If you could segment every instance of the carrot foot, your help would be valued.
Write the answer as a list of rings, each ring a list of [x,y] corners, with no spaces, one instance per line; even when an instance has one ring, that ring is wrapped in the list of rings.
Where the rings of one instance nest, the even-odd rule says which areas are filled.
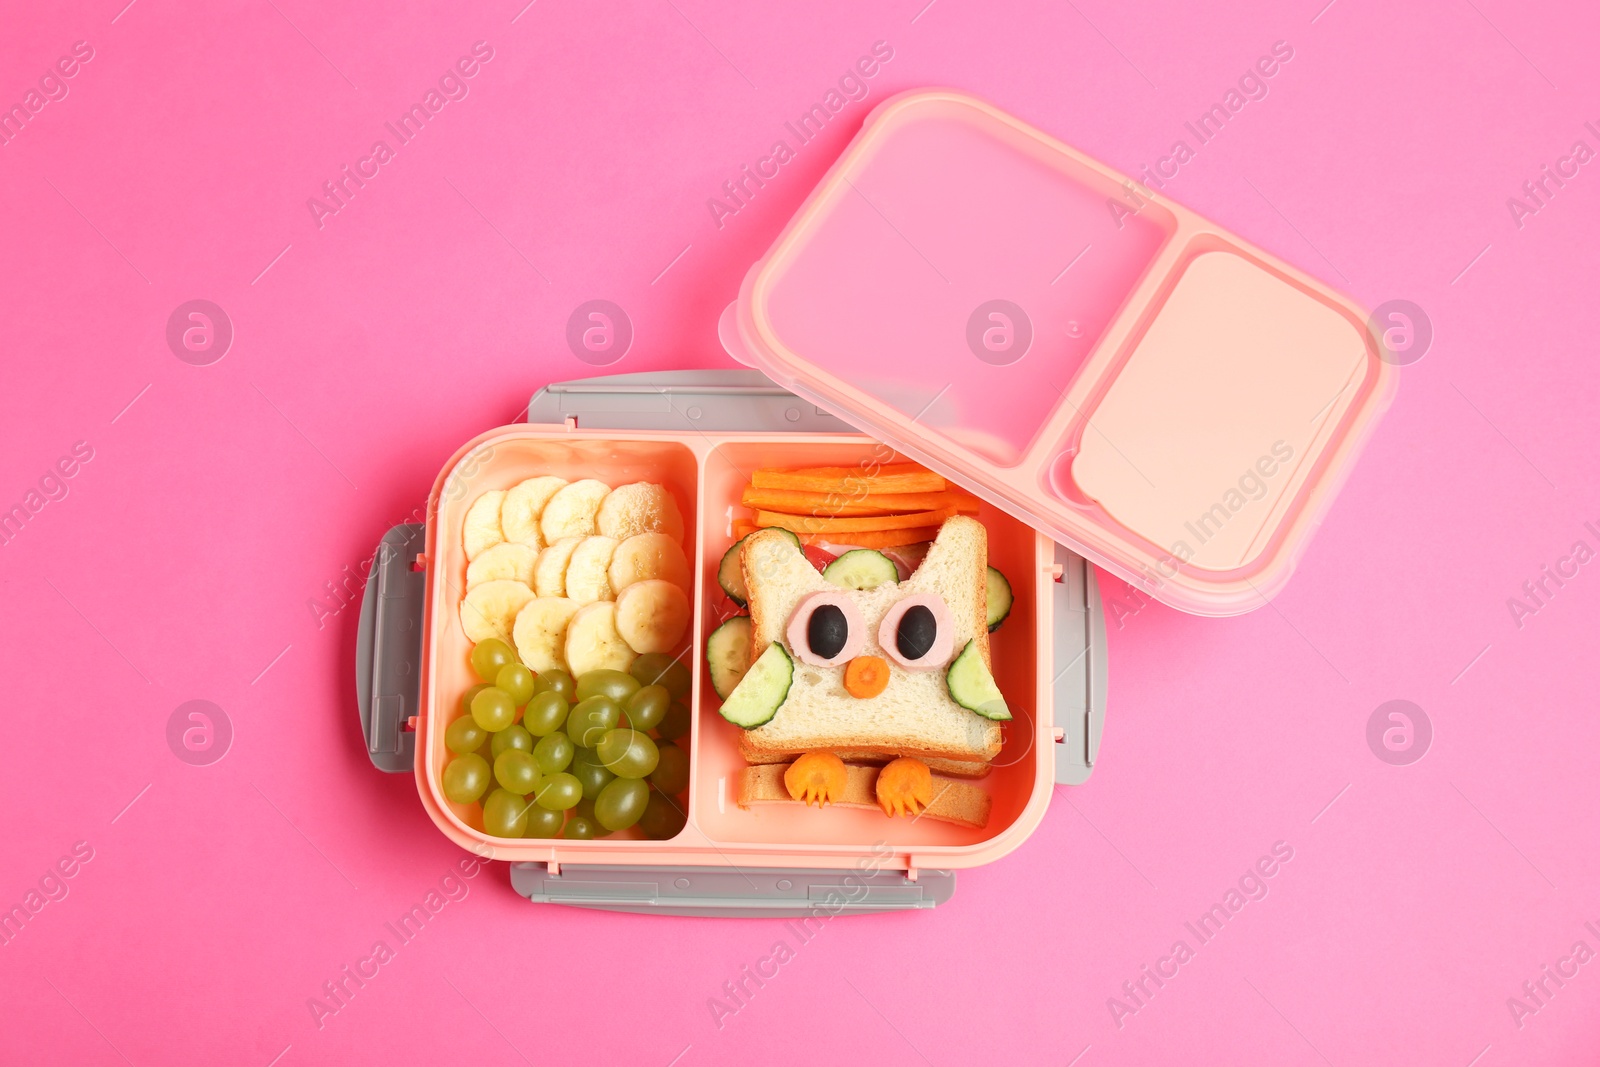
[[[877,802],[887,816],[908,815],[917,816],[933,801],[932,775],[927,765],[919,760],[902,757],[887,764],[879,774],[876,783]]]
[[[793,762],[784,773],[785,787],[793,799],[808,804],[816,803],[819,807],[842,798],[847,783],[847,773],[843,761],[834,753],[819,750],[805,753]]]

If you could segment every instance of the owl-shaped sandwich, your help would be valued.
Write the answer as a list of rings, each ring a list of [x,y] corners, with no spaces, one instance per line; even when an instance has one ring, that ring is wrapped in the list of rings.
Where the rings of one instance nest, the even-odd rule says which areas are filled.
[[[902,582],[884,575],[846,587],[827,581],[782,530],[764,530],[744,541],[741,564],[750,604],[749,669],[721,706],[723,716],[742,728],[740,753],[752,767],[743,786],[746,796],[774,786],[779,769],[789,797],[810,803],[845,802],[870,785],[884,813],[919,815],[934,799],[932,770],[968,778],[984,775],[1003,744],[999,722],[1012,717],[992,677],[986,611],[987,531],[977,519],[961,516],[946,519],[917,569]],[[987,795],[966,785],[982,798],[983,818],[987,818]]]

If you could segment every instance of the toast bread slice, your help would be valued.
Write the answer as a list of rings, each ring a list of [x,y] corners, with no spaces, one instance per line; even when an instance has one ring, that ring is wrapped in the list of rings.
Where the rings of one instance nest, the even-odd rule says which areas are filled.
[[[987,825],[992,805],[989,793],[969,783],[934,775],[933,780],[933,800],[918,817],[981,829]],[[737,802],[742,809],[758,804],[776,802],[795,803],[782,780],[788,764],[769,764],[745,768],[741,773]],[[876,799],[875,785],[880,768],[846,765],[847,779],[843,796],[834,803],[841,807],[880,809]]]
[[[740,749],[748,763],[766,764],[818,748],[968,763],[987,762],[1001,751],[1001,726],[958,705],[948,694],[944,669],[907,671],[881,650],[876,631],[885,613],[898,601],[911,593],[936,593],[944,599],[956,626],[955,651],[975,641],[987,666],[990,662],[986,591],[987,531],[980,521],[960,515],[945,521],[918,568],[905,580],[862,591],[844,590],[860,611],[868,631],[862,653],[879,656],[888,664],[890,680],[882,695],[865,700],[854,698],[842,687],[843,667],[817,667],[796,661],[790,692],[770,722],[740,735]],[[824,578],[787,536],[776,530],[765,530],[746,538],[740,561],[750,597],[752,664],[773,640],[782,640],[789,620],[801,599],[816,591],[842,592]]]

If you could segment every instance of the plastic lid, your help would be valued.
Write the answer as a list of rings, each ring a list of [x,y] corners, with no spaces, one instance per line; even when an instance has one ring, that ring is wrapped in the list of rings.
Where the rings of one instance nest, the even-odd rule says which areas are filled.
[[[882,103],[746,280],[719,331],[730,354],[1182,610],[1211,616],[1256,608],[1281,587],[1365,436],[1393,393],[1393,368],[1381,360],[1362,311],[1346,298],[1207,221],[975,98],[951,91],[918,91]]]

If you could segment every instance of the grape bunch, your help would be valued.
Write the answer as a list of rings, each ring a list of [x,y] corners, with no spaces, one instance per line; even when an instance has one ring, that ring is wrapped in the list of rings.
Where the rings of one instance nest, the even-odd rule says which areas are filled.
[[[559,668],[534,675],[506,642],[491,637],[473,646],[471,667],[482,681],[463,694],[461,713],[445,730],[445,744],[452,754],[442,773],[443,794],[454,803],[481,804],[483,829],[495,837],[594,839],[637,826],[646,839],[662,840],[675,836],[684,826],[690,772],[688,751],[677,743],[689,734],[691,713],[686,701],[692,680],[688,668],[668,654],[638,655],[628,672],[595,668],[576,677]]]

